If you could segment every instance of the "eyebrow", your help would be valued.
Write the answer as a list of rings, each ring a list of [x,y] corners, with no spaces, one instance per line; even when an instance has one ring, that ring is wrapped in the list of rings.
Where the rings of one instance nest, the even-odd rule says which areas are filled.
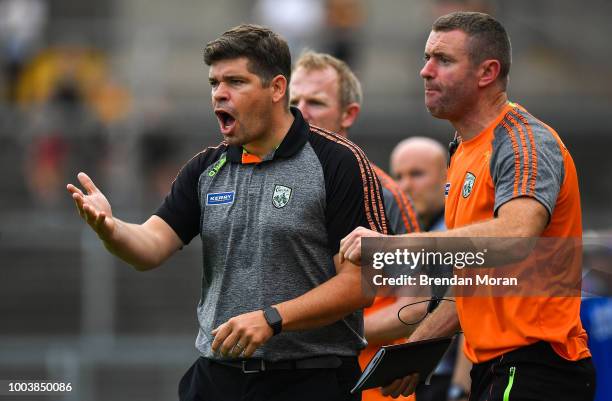
[[[430,56],[441,56],[450,57],[450,56],[447,52],[439,50],[435,50],[430,52],[426,51],[424,53],[425,56],[429,55]]]
[[[310,102],[326,103],[328,100],[318,92],[317,93],[308,95],[303,95],[300,97],[307,101]]]
[[[236,79],[247,80],[247,78],[245,75],[237,74],[225,74],[227,75],[222,75],[220,79],[221,80],[227,80]],[[216,77],[212,76],[209,76],[209,82],[213,82],[220,81]]]

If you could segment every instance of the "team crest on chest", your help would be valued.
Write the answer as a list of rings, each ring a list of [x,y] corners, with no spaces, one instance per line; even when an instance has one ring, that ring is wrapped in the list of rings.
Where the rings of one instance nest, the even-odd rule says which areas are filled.
[[[286,206],[290,200],[292,192],[292,189],[286,186],[280,185],[276,185],[273,194],[272,199],[273,205],[277,208],[282,208]]]
[[[465,198],[469,197],[472,192],[474,185],[476,177],[475,175],[470,172],[467,172],[462,188],[462,196]]]

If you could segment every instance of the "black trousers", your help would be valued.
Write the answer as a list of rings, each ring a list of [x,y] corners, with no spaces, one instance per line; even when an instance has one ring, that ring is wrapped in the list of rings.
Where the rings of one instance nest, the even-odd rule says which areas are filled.
[[[241,369],[216,362],[200,356],[182,378],[179,384],[179,401],[334,401],[361,401],[361,393],[355,394],[350,394],[350,390],[358,379],[361,373],[358,363],[357,358],[342,358],[343,363],[339,368],[272,370],[255,373],[243,373]]]
[[[472,383],[469,401],[593,401],[595,393],[595,370],[590,357],[577,361],[568,361],[559,356],[547,342],[541,341],[507,353],[490,361],[473,365],[471,373]]]

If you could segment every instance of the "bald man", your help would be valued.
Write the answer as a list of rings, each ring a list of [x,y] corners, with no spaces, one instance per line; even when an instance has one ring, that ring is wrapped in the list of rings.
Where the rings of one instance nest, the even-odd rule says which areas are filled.
[[[390,171],[402,191],[411,197],[421,223],[421,228],[425,231],[440,231],[445,229],[444,222],[444,190],[446,178],[447,160],[447,150],[438,142],[432,139],[424,137],[412,137],[399,143],[392,152],[390,159]]]

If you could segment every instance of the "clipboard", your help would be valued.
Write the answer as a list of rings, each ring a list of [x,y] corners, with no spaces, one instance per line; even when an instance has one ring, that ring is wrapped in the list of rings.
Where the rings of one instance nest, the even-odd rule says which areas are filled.
[[[455,336],[450,336],[392,345],[384,346],[372,357],[351,392],[352,393],[372,388],[386,386],[396,379],[415,373],[419,373],[419,383],[427,382],[451,344]]]

